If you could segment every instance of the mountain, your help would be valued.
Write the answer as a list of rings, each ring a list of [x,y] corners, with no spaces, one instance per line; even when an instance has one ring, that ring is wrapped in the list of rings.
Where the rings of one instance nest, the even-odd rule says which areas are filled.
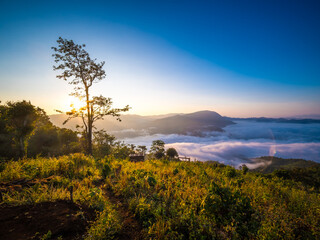
[[[149,127],[152,133],[173,134],[173,133],[178,134],[189,135],[202,136],[203,132],[210,131],[219,131],[219,132],[223,131],[223,127],[234,123],[230,120],[223,117],[219,114],[215,112],[211,111],[200,111],[195,113],[185,114],[181,114],[170,117],[159,119],[154,121],[150,123]]]
[[[203,132],[210,131],[223,131],[224,127],[234,123],[230,120],[213,111],[200,111],[195,113],[185,114],[174,114],[150,116],[130,115],[131,114],[121,116],[122,121],[120,122],[108,115],[104,120],[100,120],[95,123],[96,129],[104,129],[119,138],[135,137],[141,135],[162,133],[160,134],[177,134],[198,136],[202,136]],[[63,125],[64,120],[68,118],[63,113],[49,116],[53,124],[60,127],[65,127],[74,130],[76,129],[76,125],[81,125],[81,119],[77,118],[70,120],[67,124]]]

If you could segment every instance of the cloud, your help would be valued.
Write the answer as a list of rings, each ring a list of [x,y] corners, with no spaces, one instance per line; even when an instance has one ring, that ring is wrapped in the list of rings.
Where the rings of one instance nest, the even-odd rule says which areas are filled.
[[[276,141],[284,141],[293,143],[296,142],[320,142],[320,124],[306,124],[284,123],[277,123],[275,122],[265,123],[250,121],[236,121],[237,124],[229,126],[225,128],[225,133],[228,138],[233,139],[241,139],[245,140],[260,139],[268,139]]]
[[[277,144],[273,142],[261,142],[249,141],[245,142],[241,141],[231,141],[227,142],[217,142],[209,144],[193,143],[175,143],[167,144],[167,147],[172,147],[176,148],[180,155],[187,156],[203,161],[212,160],[231,165],[238,166],[245,163],[250,163],[249,159],[262,156],[275,156],[285,158],[299,158],[317,161],[320,162],[319,150],[320,148],[320,143],[289,143]]]
[[[139,136],[140,137],[122,139],[126,142],[138,145],[145,145],[149,147],[153,140],[161,139],[165,142],[167,148],[172,147],[176,148],[180,156],[187,156],[201,161],[212,160],[217,161],[236,166],[245,163],[250,165],[250,159],[262,156],[275,156],[285,158],[300,158],[320,162],[320,124],[302,124],[280,123],[262,123],[251,121],[237,121],[235,125],[231,125],[225,128],[225,132],[207,132],[205,137],[199,137],[173,134],[167,135],[160,134]]]

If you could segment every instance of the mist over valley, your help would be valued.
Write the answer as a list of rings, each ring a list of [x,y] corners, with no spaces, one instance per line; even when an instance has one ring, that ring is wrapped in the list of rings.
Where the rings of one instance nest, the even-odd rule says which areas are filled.
[[[120,140],[130,144],[150,146],[153,140],[162,139],[166,144],[166,148],[173,147],[177,149],[179,155],[191,157],[192,160],[209,161],[217,161],[237,167],[245,163],[252,168],[261,166],[261,162],[254,159],[263,156],[272,156],[284,158],[295,158],[312,160],[320,163],[320,120],[316,119],[274,118],[234,118],[224,117],[217,113],[212,111],[202,111],[188,114],[173,114],[153,116],[127,115],[123,115],[121,123],[110,117],[106,117],[104,120],[98,121],[96,125],[97,129],[104,129],[110,134],[114,135]],[[66,116],[60,114],[58,115],[51,115],[50,119],[55,125],[67,127],[75,130],[76,125],[80,119],[73,119],[65,125],[62,124]]]

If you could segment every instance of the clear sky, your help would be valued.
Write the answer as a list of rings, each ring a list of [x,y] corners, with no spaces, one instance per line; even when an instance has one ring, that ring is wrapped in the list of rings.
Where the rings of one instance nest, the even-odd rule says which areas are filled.
[[[87,50],[91,55],[101,61],[105,61],[106,79],[94,86],[91,92],[113,98],[115,107],[121,107],[128,104],[133,108],[129,113],[146,115],[154,114],[190,112],[202,110],[213,110],[223,115],[238,117],[255,116],[288,116],[304,114],[320,114],[320,1],[270,0],[266,1],[254,0],[168,1],[164,0],[160,1],[28,1],[0,0],[0,100],[30,100],[33,104],[45,109],[48,114],[54,113],[54,109],[66,110],[70,100],[67,94],[73,90],[65,81],[55,78],[56,72],[52,71],[53,60],[51,47],[55,45],[59,36],[87,45]]]

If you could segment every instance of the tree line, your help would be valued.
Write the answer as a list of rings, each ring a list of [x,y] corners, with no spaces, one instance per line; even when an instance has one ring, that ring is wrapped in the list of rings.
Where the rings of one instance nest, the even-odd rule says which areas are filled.
[[[72,153],[83,152],[87,152],[86,136],[86,132],[80,131],[73,131],[69,129],[57,127],[51,123],[49,118],[44,110],[31,104],[31,102],[23,100],[15,102],[10,101],[5,104],[0,104],[0,158],[5,159],[17,159],[27,157],[33,157],[40,156],[47,157],[64,155]],[[149,152],[147,154],[147,146],[141,145],[127,144],[116,139],[113,135],[109,135],[105,130],[93,131],[92,148],[92,155],[99,158],[113,155],[115,158],[122,159],[128,158],[130,154],[137,154],[146,155],[150,158],[159,159],[164,158],[177,159],[178,155],[177,151],[173,148],[165,149],[165,143],[161,140],[157,140],[153,141]]]
[[[69,129],[56,127],[52,124],[44,110],[31,104],[31,102],[23,100],[15,102],[11,101],[0,105],[0,157],[6,159],[15,159],[27,157],[34,157],[38,155],[45,156],[57,156],[81,151],[81,142],[76,132]]]

